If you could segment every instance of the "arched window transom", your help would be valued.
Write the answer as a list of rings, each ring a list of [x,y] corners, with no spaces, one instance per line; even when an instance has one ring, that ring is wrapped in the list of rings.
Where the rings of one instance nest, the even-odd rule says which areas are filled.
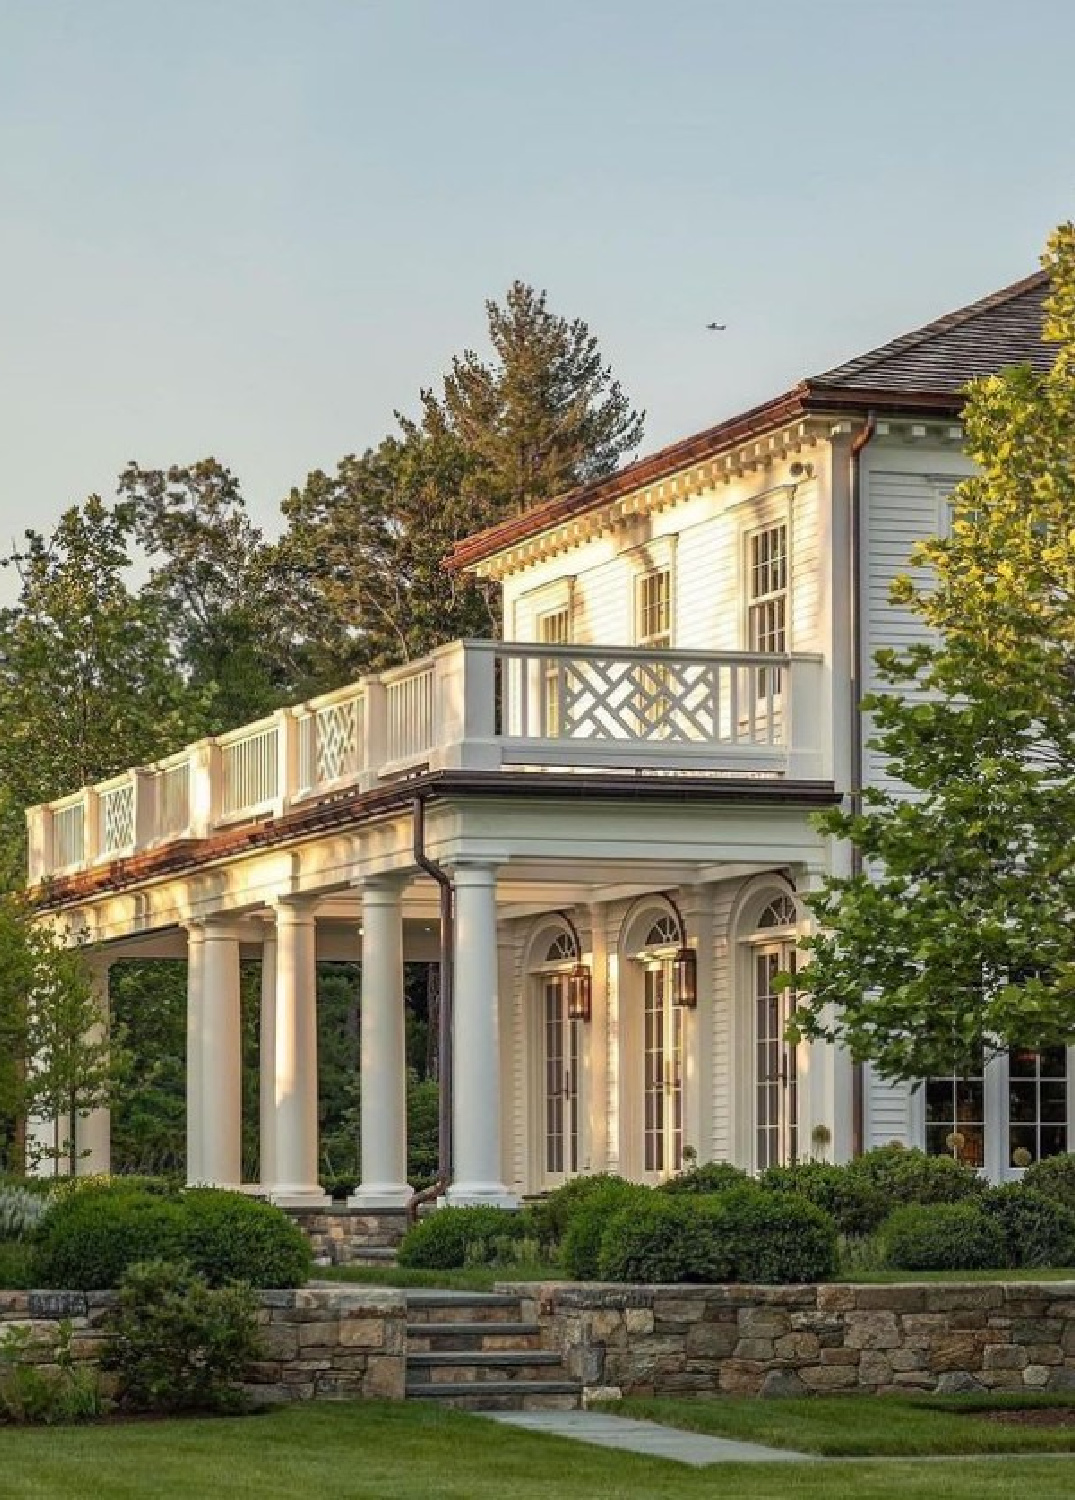
[[[671,914],[662,914],[653,924],[649,930],[644,944],[644,948],[657,948],[678,945],[680,938],[678,922]]]
[[[574,939],[570,932],[565,930],[557,934],[549,946],[545,959],[546,963],[553,964],[577,960],[579,956]]]
[[[796,925],[798,918],[797,908],[791,895],[781,894],[768,903],[757,922],[757,930],[763,930]]]

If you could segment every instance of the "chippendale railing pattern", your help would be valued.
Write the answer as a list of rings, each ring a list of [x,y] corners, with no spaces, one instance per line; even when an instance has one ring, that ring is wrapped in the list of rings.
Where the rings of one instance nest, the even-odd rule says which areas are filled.
[[[203,740],[151,766],[140,767],[27,812],[32,882],[176,840],[207,838],[217,827],[286,813],[292,806],[351,787],[362,789],[424,769],[591,771],[819,779],[831,776],[824,732],[825,676],[818,656],[469,641],[445,646],[423,660],[369,678],[218,737]]]

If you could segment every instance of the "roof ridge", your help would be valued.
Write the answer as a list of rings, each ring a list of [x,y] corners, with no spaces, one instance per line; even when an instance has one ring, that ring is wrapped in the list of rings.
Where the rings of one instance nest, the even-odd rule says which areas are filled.
[[[860,374],[937,336],[950,332],[983,314],[992,311],[1049,282],[1049,272],[1043,269],[937,318],[860,355],[840,363],[817,375],[808,377],[808,385],[832,383]]]

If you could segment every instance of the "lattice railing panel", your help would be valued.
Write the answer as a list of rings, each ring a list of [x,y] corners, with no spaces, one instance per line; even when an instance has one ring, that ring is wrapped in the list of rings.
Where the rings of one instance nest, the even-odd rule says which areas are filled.
[[[362,700],[357,697],[319,709],[315,715],[315,773],[318,785],[357,775],[361,767]]]
[[[108,853],[131,847],[135,841],[135,809],[133,780],[101,792],[99,799],[100,847],[102,853]]]

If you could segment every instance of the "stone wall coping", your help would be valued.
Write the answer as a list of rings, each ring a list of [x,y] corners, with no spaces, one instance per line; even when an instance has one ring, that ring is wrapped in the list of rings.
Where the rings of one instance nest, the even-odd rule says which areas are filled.
[[[325,1284],[288,1289],[263,1289],[255,1292],[258,1305],[271,1309],[336,1309],[349,1313],[362,1309],[377,1314],[406,1313],[406,1296],[403,1290],[353,1283]],[[118,1292],[111,1290],[85,1292],[55,1289],[29,1289],[25,1290],[0,1291],[0,1317],[6,1314],[24,1314],[45,1320],[87,1316],[88,1311],[113,1307],[118,1304]]]
[[[846,1291],[855,1294],[866,1293],[880,1301],[889,1293],[983,1294],[1001,1292],[1006,1300],[1023,1296],[1064,1298],[1075,1296],[1075,1280],[988,1280],[962,1281],[952,1280],[873,1282],[834,1281],[817,1283],[758,1284],[742,1283],[683,1284],[636,1284],[560,1281],[523,1282],[506,1280],[495,1282],[494,1291],[573,1307],[606,1309],[650,1307],[657,1297],[681,1300],[725,1300],[730,1303],[768,1301],[799,1302],[820,1292]]]

